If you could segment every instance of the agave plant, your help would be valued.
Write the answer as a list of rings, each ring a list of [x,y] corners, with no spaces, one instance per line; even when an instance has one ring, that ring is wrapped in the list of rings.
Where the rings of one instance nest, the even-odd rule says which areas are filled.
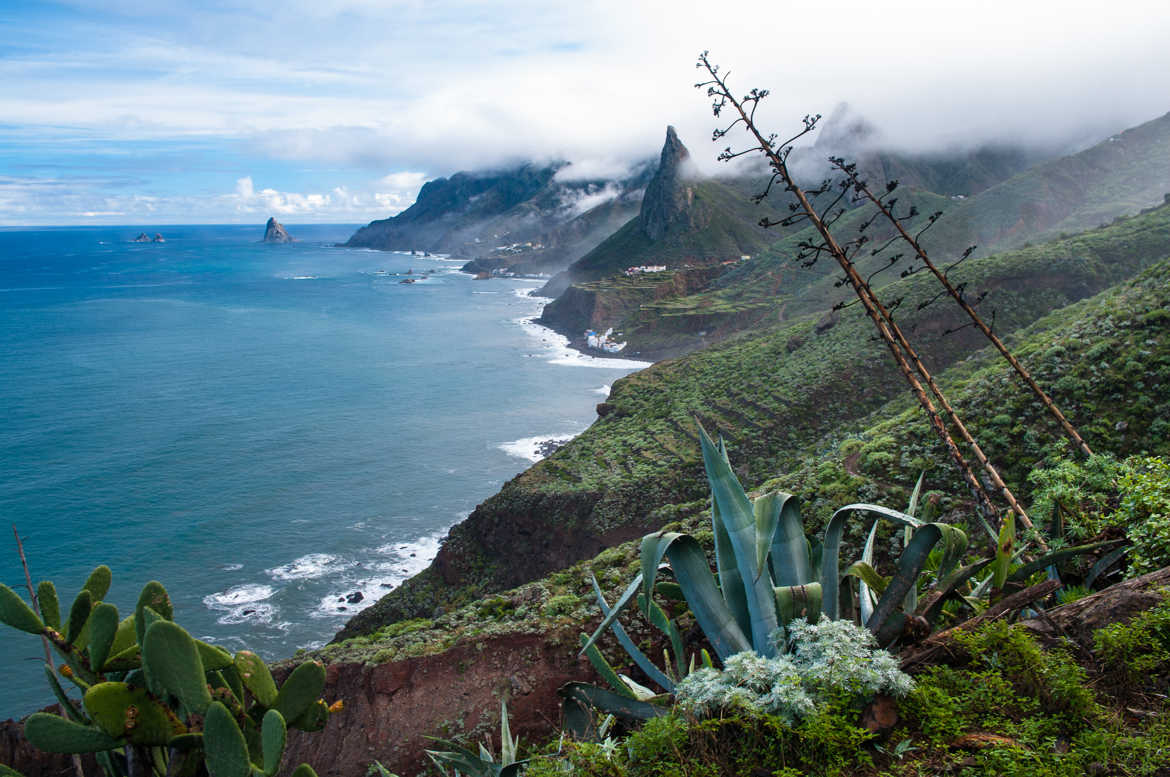
[[[500,740],[500,756],[498,760],[486,746],[479,744],[478,753],[448,740],[435,739],[445,750],[427,750],[426,752],[442,773],[446,774],[447,768],[451,768],[457,777],[514,777],[520,773],[528,763],[528,759],[517,759],[520,741],[518,736],[513,738],[511,734],[506,701],[501,701]]]
[[[859,578],[873,601],[863,607],[863,624],[885,645],[899,638],[915,611],[905,607],[917,602],[915,585],[932,550],[938,549],[937,589],[944,594],[930,598],[940,604],[947,591],[970,577],[971,568],[957,569],[968,543],[963,530],[943,523],[925,523],[904,512],[870,504],[852,504],[835,511],[819,544],[805,536],[797,497],[775,491],[751,500],[732,471],[723,439],[717,445],[700,425],[699,434],[705,468],[712,493],[711,512],[715,551],[715,574],[700,543],[690,534],[659,531],[642,538],[640,572],[611,608],[594,585],[604,617],[594,634],[586,640],[582,653],[591,654],[600,635],[610,628],[633,660],[653,681],[669,692],[674,689],[671,674],[682,676],[694,661],[685,666],[675,625],[652,600],[663,559],[669,562],[676,584],[720,661],[747,650],[769,658],[784,650],[788,640],[775,638],[797,617],[813,622],[822,617],[836,619],[853,609],[846,601],[853,588],[842,579]],[[869,516],[905,527],[909,535],[892,579],[880,578],[870,563],[860,562],[841,572],[840,553],[846,524]],[[633,644],[617,619],[621,611],[636,597],[647,618],[669,635],[676,658],[660,670]]]

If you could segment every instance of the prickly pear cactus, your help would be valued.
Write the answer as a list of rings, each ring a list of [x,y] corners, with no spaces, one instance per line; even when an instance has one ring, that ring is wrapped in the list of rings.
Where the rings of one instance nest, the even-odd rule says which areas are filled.
[[[83,695],[80,702],[70,698],[48,663],[45,672],[66,716],[37,712],[26,721],[25,736],[39,749],[60,753],[94,753],[107,777],[123,777],[144,768],[179,777],[275,777],[282,763],[289,728],[314,732],[324,727],[331,713],[341,708],[340,701],[329,707],[320,697],[325,685],[325,667],[315,662],[301,664],[279,688],[264,662],[256,654],[245,650],[235,655],[194,638],[173,620],[173,606],[164,586],[154,580],[143,587],[133,614],[121,620],[116,606],[103,600],[111,586],[110,568],[101,565],[92,572],[63,617],[56,587],[48,580],[38,585],[36,606],[31,607],[12,589],[0,583],[0,624],[47,639],[61,659],[60,673]],[[301,763],[293,773],[294,777],[317,777],[311,767]]]

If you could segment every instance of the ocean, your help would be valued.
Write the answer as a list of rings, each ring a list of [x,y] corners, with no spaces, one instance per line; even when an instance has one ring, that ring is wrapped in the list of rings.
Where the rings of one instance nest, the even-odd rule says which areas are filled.
[[[462,260],[336,247],[357,228],[352,225],[289,226],[297,244],[263,245],[261,226],[110,227],[0,231],[0,581],[25,594],[12,526],[22,538],[34,581],[53,579],[66,609],[94,565],[106,563],[115,573],[109,600],[127,615],[144,582],[161,580],[175,602],[176,620],[195,635],[234,651],[246,646],[273,660],[323,644],[353,614],[429,563],[447,529],[536,459],[541,442],[576,435],[589,425],[611,382],[643,364],[579,355],[558,335],[531,323],[543,302],[528,295],[540,282],[514,279],[478,281],[458,270]],[[2,627],[0,655],[7,679],[0,687],[0,717],[19,716],[49,702],[39,639]],[[141,231],[165,236],[162,243],[132,243]]]

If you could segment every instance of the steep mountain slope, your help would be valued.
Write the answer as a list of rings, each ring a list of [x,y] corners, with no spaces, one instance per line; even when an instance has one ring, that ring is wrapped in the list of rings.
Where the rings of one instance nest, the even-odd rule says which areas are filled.
[[[541,322],[575,338],[588,326],[606,326],[582,301],[572,284],[584,284],[612,276],[634,265],[660,265],[672,272],[701,268],[704,284],[719,273],[710,271],[766,246],[775,237],[757,224],[763,216],[776,217],[774,208],[756,205],[731,183],[699,177],[673,127],[668,127],[658,166],[644,193],[639,214],[547,284],[540,294],[563,296],[546,307]],[[627,310],[608,310],[607,315],[621,317]],[[652,286],[662,281],[657,276],[644,281]],[[630,302],[636,306],[641,300],[634,297]]]
[[[898,178],[904,186],[897,193],[903,209],[912,204],[921,212],[911,231],[923,228],[928,214],[941,211],[944,215],[924,236],[924,244],[937,261],[948,262],[972,244],[980,255],[1093,227],[1159,202],[1170,189],[1170,114],[1108,139],[1080,153],[1045,162],[969,196],[959,190],[971,192],[1029,158],[1025,151],[993,150],[951,157],[916,157],[861,151],[856,157],[870,182]],[[777,235],[772,244],[703,286],[690,286],[685,294],[644,296],[637,308],[605,324],[620,328],[632,354],[677,355],[770,320],[783,320],[818,311],[823,313],[851,293],[837,285],[837,265],[826,258],[813,267],[804,267],[797,259],[801,242],[817,239],[810,227]],[[861,207],[845,214],[833,229],[839,239],[852,238],[869,211]],[[606,283],[573,290],[575,307],[584,308],[583,291],[597,310],[607,310]],[[865,134],[862,130],[835,134],[808,154],[822,153],[833,144],[847,145]],[[883,266],[883,260],[863,254],[857,259],[861,273],[867,276]],[[869,232],[878,245],[891,231],[881,220]],[[915,183],[940,188],[934,191],[915,187]]]
[[[855,307],[827,326],[811,314],[740,337],[677,360],[662,362],[616,383],[591,429],[507,484],[451,531],[433,565],[353,620],[342,635],[362,633],[389,622],[420,615],[528,580],[674,520],[675,505],[703,498],[705,491],[692,422],[694,416],[726,435],[744,479],[752,482],[800,468],[817,444],[906,393],[905,386],[887,354],[872,344],[870,324]],[[996,330],[1006,334],[1033,322],[1050,311],[1098,292],[1170,255],[1170,205],[1066,240],[969,261],[955,272],[974,294],[986,289],[998,312]],[[897,281],[882,292],[888,300],[894,293],[907,299],[901,319],[935,370],[955,363],[983,346],[982,338],[968,329],[944,338],[941,333],[961,322],[953,306],[938,304],[920,311],[914,303],[935,296],[934,282],[920,275]],[[1096,422],[1068,409],[1076,423]]]
[[[462,173],[426,182],[412,206],[396,216],[372,222],[355,233],[345,245],[386,250],[415,250],[448,253],[462,257],[484,259],[483,269],[501,269],[520,264],[525,272],[557,271],[593,247],[637,211],[650,168],[642,164],[620,180],[576,179],[570,175],[571,165],[558,163],[542,166],[530,164],[505,171]]]
[[[530,741],[554,737],[548,721],[557,719],[555,687],[565,679],[586,680],[589,665],[567,666],[564,658],[574,655],[576,634],[592,628],[600,618],[589,580],[593,574],[611,602],[637,571],[638,542],[629,542],[526,585],[314,651],[312,656],[330,664],[331,697],[351,699],[361,727],[348,722],[294,743],[294,760],[346,763],[343,777],[358,777],[373,757],[403,773],[416,767],[432,731],[470,732],[497,725],[498,689],[507,682],[515,693],[509,706],[514,732],[523,730]],[[1121,456],[1142,452],[1162,457],[1170,453],[1167,419],[1170,413],[1170,261],[1164,260],[1137,278],[1050,314],[1013,336],[1013,346],[1049,385],[1065,382],[1057,391],[1062,404],[1094,417],[1082,427],[1098,450]],[[766,474],[744,485],[788,490],[801,498],[809,532],[819,533],[833,508],[859,500],[904,505],[921,465],[938,465],[927,472],[927,500],[938,505],[947,520],[961,519],[968,512],[957,487],[944,477],[949,471],[940,452],[932,449],[925,419],[900,398],[879,408],[873,415],[836,429],[809,449],[798,470],[774,479]],[[1047,417],[1015,384],[1009,368],[987,347],[939,377],[993,451],[1026,503],[1032,500],[1021,473],[1055,465],[1064,458]],[[677,530],[709,535],[706,499],[661,509]],[[662,636],[635,615],[624,619],[634,641],[643,646]],[[846,534],[847,555],[853,555],[865,539],[866,525]],[[627,660],[620,646],[602,641],[602,649],[615,663]],[[1143,387],[1135,392],[1129,363],[1143,362]],[[450,714],[451,687],[467,715],[454,722]],[[1080,615],[1076,637],[1101,625]],[[395,732],[393,737],[353,736],[353,730]],[[745,458],[734,446],[730,452],[733,464],[741,465]],[[1162,600],[1153,591],[1143,604]],[[1123,392],[1135,402],[1115,401]]]

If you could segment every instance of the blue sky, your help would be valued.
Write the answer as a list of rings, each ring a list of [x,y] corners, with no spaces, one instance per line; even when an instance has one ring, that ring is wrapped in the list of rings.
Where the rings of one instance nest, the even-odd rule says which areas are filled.
[[[1170,17],[1163,2],[1059,3],[1000,0],[869,3],[718,2],[463,0],[289,0],[283,3],[98,0],[54,3],[0,0],[0,225],[262,222],[271,214],[287,222],[363,222],[401,211],[428,177],[526,159],[569,158],[583,171],[613,171],[656,152],[666,123],[674,123],[702,165],[712,165],[711,116],[694,84],[693,58],[703,48],[732,69],[739,87],[767,86],[775,93],[764,119],[780,130],[808,111],[829,112],[842,100],[875,123],[891,145],[938,148],[994,140],[1074,146],[1170,111]]]

